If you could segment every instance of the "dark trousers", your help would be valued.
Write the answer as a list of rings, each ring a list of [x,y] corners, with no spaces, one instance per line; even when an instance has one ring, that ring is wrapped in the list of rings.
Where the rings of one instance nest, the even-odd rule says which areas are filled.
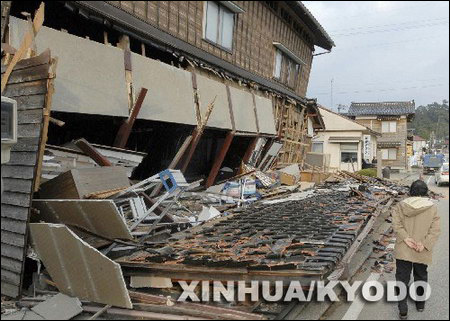
[[[428,282],[428,271],[427,273],[428,266],[424,264],[419,264],[401,260],[396,260],[396,280],[403,283],[409,288],[411,277],[412,272],[414,277],[414,282],[420,282],[418,281]],[[399,307],[400,313],[404,314],[408,313],[408,295],[405,299],[399,302]],[[416,302],[417,308],[424,308],[426,302]],[[421,287],[417,289],[417,295],[422,296],[425,290]]]

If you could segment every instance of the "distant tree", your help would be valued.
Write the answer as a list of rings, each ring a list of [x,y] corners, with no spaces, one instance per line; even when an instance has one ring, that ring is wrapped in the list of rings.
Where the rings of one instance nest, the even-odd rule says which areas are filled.
[[[411,127],[415,129],[416,134],[426,139],[430,139],[431,134],[434,130],[437,140],[444,139],[449,136],[449,104],[448,100],[443,100],[441,104],[435,102],[426,106],[419,106],[416,110],[416,115]]]

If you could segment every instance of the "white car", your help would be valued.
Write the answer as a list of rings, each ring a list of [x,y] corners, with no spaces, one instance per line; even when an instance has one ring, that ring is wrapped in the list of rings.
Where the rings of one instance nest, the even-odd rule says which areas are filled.
[[[436,183],[438,186],[442,186],[444,184],[449,184],[449,163],[445,163],[441,168],[436,174]]]

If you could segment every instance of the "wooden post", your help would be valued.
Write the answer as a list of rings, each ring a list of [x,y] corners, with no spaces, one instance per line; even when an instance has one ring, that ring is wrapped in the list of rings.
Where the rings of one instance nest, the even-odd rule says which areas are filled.
[[[377,177],[381,179],[383,178],[383,155],[382,150],[378,150],[377,153]]]
[[[146,88],[142,88],[136,101],[129,117],[124,123],[119,130],[114,143],[115,147],[124,149],[127,143],[136,119],[141,109],[144,100],[146,96],[148,91]]]
[[[10,76],[13,70],[16,65],[23,57],[25,55],[32,44],[36,34],[38,33],[42,26],[44,21],[45,5],[43,2],[36,13],[35,17],[33,21],[33,31],[29,30],[25,35],[20,47],[19,48],[16,53],[7,67],[5,72],[1,80],[1,92],[3,93],[5,89],[8,82]]]
[[[252,141],[248,147],[248,148],[243,158],[242,162],[245,164],[247,164],[249,161],[256,147],[256,145],[260,137],[255,137]]]
[[[206,183],[206,188],[207,188],[211,187],[214,183],[216,179],[220,169],[227,154],[232,142],[235,135],[235,133],[233,132],[229,132],[226,137],[221,149],[217,157],[216,158]]]
[[[188,167],[197,147],[200,141],[207,123],[208,122],[215,105],[215,102],[217,97],[217,95],[211,103],[210,103],[208,107],[205,115],[202,119],[201,123],[199,123],[197,127],[193,132],[192,137],[193,137],[191,145],[187,153],[187,155],[181,168],[181,172],[185,173]]]
[[[89,142],[84,139],[81,139],[77,141],[76,140],[75,145],[79,148],[87,155],[92,159],[100,166],[113,166],[111,162],[105,157],[96,150]]]

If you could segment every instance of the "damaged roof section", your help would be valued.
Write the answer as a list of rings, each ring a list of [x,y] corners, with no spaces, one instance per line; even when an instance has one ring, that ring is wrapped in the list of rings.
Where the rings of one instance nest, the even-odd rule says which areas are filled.
[[[302,275],[322,278],[333,270],[353,243],[370,216],[377,215],[382,199],[368,199],[346,187],[327,185],[329,189],[324,192],[316,190],[309,194],[305,194],[306,199],[294,201],[264,202],[237,213],[173,237],[171,242],[157,253],[140,252],[130,257],[117,260],[126,268],[149,266],[152,270],[167,276],[174,270],[184,271],[191,268],[203,271],[210,269],[221,269],[229,272],[234,269],[245,270],[244,274],[271,272],[282,272],[291,277]]]

